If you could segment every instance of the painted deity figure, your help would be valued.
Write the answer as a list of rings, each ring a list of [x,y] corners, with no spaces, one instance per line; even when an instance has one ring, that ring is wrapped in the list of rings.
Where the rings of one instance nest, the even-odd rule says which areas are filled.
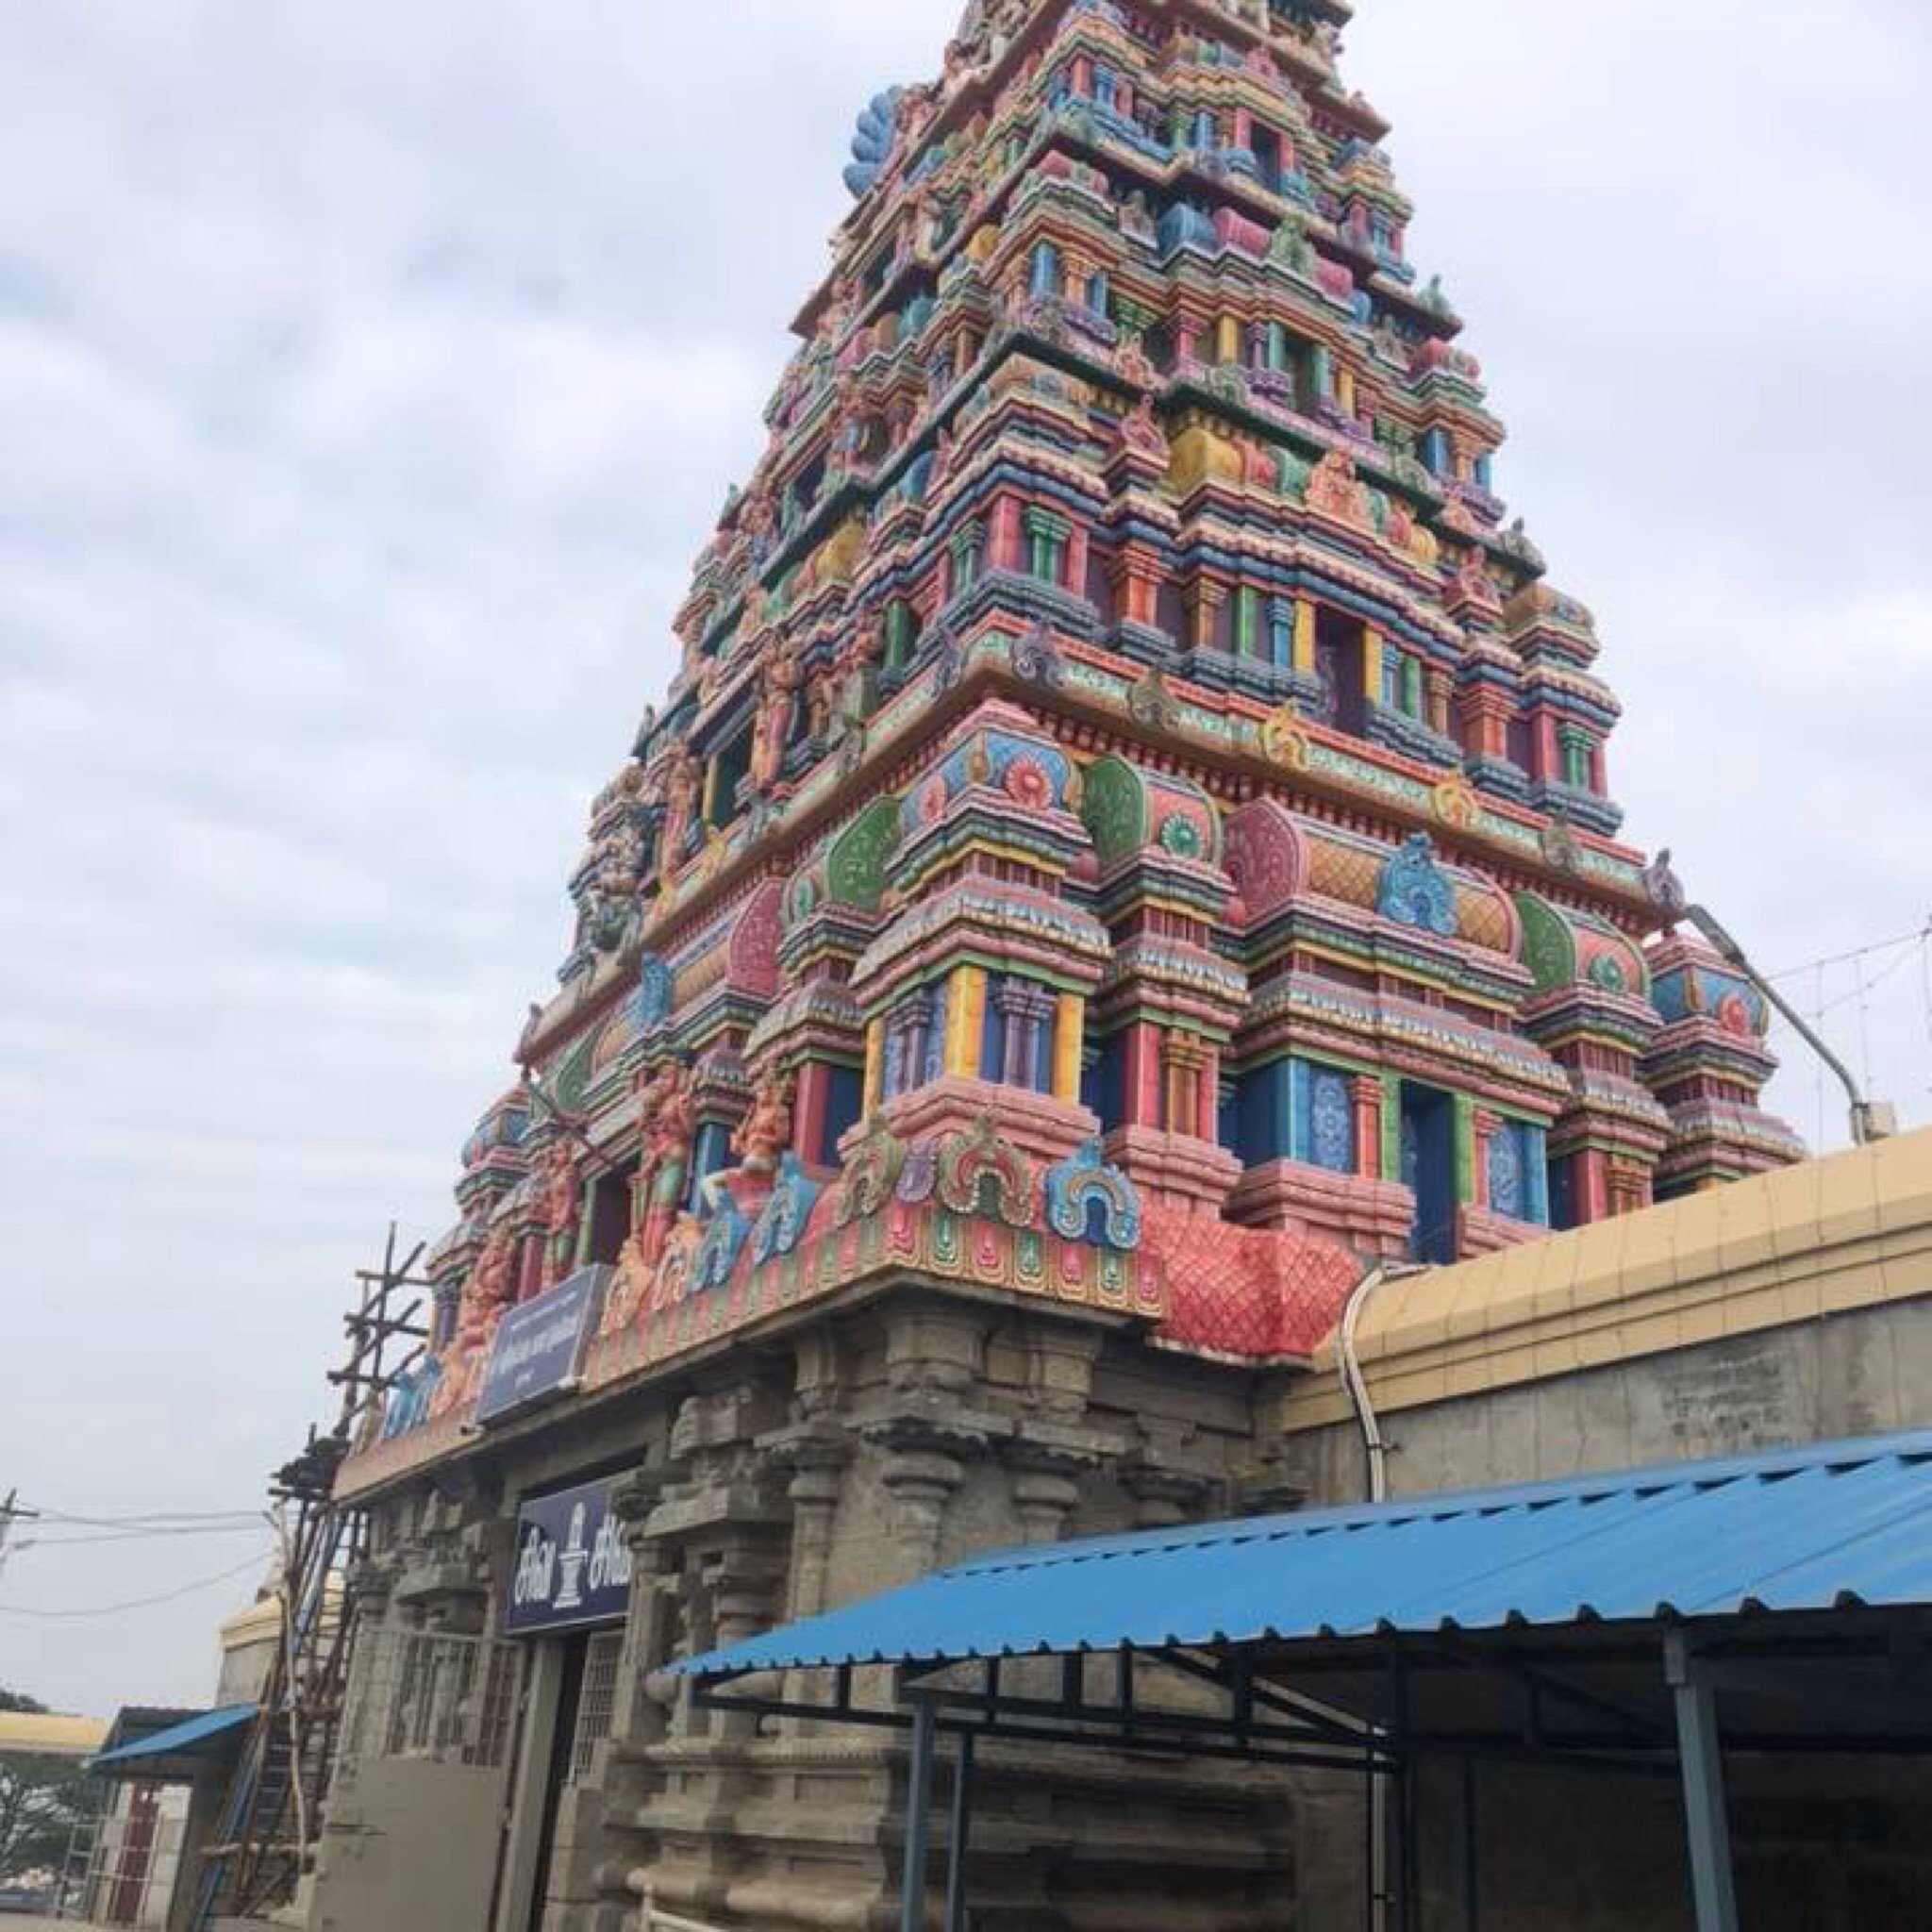
[[[1124,445],[1165,461],[1170,454],[1170,445],[1156,414],[1151,396],[1144,392],[1120,423],[1118,433]]]
[[[702,785],[702,770],[696,758],[683,744],[674,748],[663,776],[665,809],[659,853],[660,882],[668,887],[676,874],[697,810]]]
[[[824,744],[829,738],[841,675],[836,660],[814,671],[807,684],[805,698],[808,736],[815,741]]]
[[[545,1157],[541,1195],[541,1210],[545,1231],[544,1286],[552,1286],[566,1277],[575,1263],[582,1205],[582,1190],[577,1162],[567,1142],[559,1139]]]
[[[756,721],[749,770],[754,790],[769,791],[779,776],[795,723],[803,673],[794,651],[782,647],[772,655],[764,669],[764,688]]]
[[[514,1244],[508,1227],[501,1224],[491,1231],[466,1280],[458,1303],[455,1331],[442,1355],[442,1376],[432,1404],[433,1413],[441,1414],[462,1405],[475,1395],[495,1331],[515,1298],[513,1273]]]
[[[731,1151],[740,1157],[741,1168],[752,1174],[768,1175],[774,1172],[779,1155],[791,1144],[792,1130],[792,1103],[795,1082],[792,1074],[774,1072],[761,1081],[754,1095],[751,1108],[732,1138]]]
[[[830,705],[826,726],[826,741],[833,744],[860,736],[871,708],[872,675],[882,640],[882,626],[875,616],[869,616],[857,626],[841,649],[833,666],[829,693]]]
[[[760,566],[770,552],[775,536],[776,517],[769,494],[758,490],[745,498],[738,519],[738,526],[746,536],[750,559],[754,568]]]
[[[695,1105],[687,1070],[675,1061],[668,1062],[652,1076],[639,1095],[641,1144],[635,1196],[638,1224],[634,1240],[639,1257],[647,1270],[655,1269],[663,1257],[666,1241],[684,1197],[695,1124]]]

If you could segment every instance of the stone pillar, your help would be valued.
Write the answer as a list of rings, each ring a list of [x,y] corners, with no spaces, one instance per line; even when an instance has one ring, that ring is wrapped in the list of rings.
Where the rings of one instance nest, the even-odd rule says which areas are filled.
[[[1218,1049],[1204,1045],[1202,1049],[1195,1105],[1198,1139],[1219,1143],[1220,1057]]]
[[[1136,1528],[1148,1529],[1163,1528],[1200,1520],[1213,1486],[1212,1477],[1199,1472],[1175,1468],[1144,1456],[1122,1469],[1123,1483],[1135,1504]]]
[[[1150,628],[1158,625],[1158,559],[1145,544],[1130,541],[1121,545],[1108,565],[1121,621]]]
[[[661,1470],[638,1470],[612,1491],[612,1505],[631,1562],[631,1588],[613,1715],[613,1740],[622,1748],[655,1742],[668,1730],[678,1692],[673,1681],[658,1674],[675,1648],[671,1618],[675,1600],[671,1580],[664,1574],[662,1547],[646,1526],[662,1497],[666,1477]]]
[[[1573,1208],[1574,1221],[1578,1225],[1591,1224],[1606,1218],[1611,1212],[1607,1157],[1599,1149],[1581,1147],[1574,1157],[1573,1172]]]
[[[1292,666],[1296,673],[1312,678],[1317,672],[1317,608],[1309,599],[1303,597],[1296,600],[1294,612]]]
[[[864,1431],[867,1440],[889,1452],[880,1477],[891,1503],[891,1533],[900,1574],[878,1579],[882,1585],[915,1580],[938,1568],[946,1507],[965,1474],[964,1454],[984,1442],[975,1433],[949,1427],[925,1416],[905,1415],[873,1424]]]
[[[976,966],[962,966],[953,971],[948,987],[944,1067],[948,1074],[976,1078],[980,1070],[987,983],[986,969]]]
[[[1021,513],[1018,499],[1008,494],[1004,494],[996,500],[991,511],[988,557],[989,568],[1005,571],[1016,571],[1021,568]]]
[[[1135,1021],[1123,1031],[1123,1084],[1122,1105],[1124,1124],[1159,1129],[1163,1125],[1160,1029],[1146,1021]]]
[[[1190,587],[1191,623],[1191,646],[1197,650],[1215,649],[1219,614],[1226,594],[1224,586],[1198,575]]]
[[[1204,1139],[1199,1115],[1202,1093],[1203,1049],[1192,1036],[1177,1031],[1168,1032],[1162,1043],[1165,1094],[1162,1124],[1169,1134]]]
[[[1079,993],[1064,992],[1058,997],[1051,1089],[1056,1098],[1071,1104],[1078,1104],[1083,1063],[1086,1001]]]
[[[1485,683],[1463,691],[1458,702],[1462,739],[1469,753],[1495,762],[1508,759],[1508,723],[1510,705],[1507,694]]]
[[[1085,1460],[1033,1444],[1014,1444],[1007,1457],[1012,1471],[1012,1491],[1015,1510],[1021,1522],[1024,1539],[1030,1545],[1051,1544],[1062,1540],[1079,1494],[1074,1477]]]
[[[1086,592],[1090,553],[1090,533],[1086,524],[1076,521],[1068,539],[1064,569],[1064,586],[1074,596],[1084,597]]]
[[[786,1622],[816,1615],[825,1607],[825,1586],[835,1520],[850,1450],[848,1440],[820,1424],[808,1424],[767,1441],[776,1462],[791,1472],[786,1493],[792,1507],[791,1556],[785,1607]]]
[[[1640,1162],[1612,1157],[1607,1163],[1607,1212],[1613,1216],[1636,1211],[1649,1205],[1651,1189],[1649,1172]]]
[[[1473,1206],[1487,1210],[1491,1203],[1491,1155],[1493,1139],[1505,1124],[1502,1118],[1486,1108],[1476,1108],[1472,1112],[1472,1174]]]
[[[1365,1178],[1381,1178],[1382,1113],[1385,1096],[1383,1085],[1378,1076],[1357,1076],[1351,1083],[1351,1095],[1355,1112],[1357,1174]]]
[[[831,1158],[831,1152],[824,1145],[830,1096],[832,1069],[826,1061],[807,1058],[798,1068],[794,1144],[801,1159],[809,1165],[824,1163]]]
[[[1432,729],[1445,737],[1451,735],[1451,681],[1447,673],[1432,667],[1426,674],[1427,709],[1428,722]]]

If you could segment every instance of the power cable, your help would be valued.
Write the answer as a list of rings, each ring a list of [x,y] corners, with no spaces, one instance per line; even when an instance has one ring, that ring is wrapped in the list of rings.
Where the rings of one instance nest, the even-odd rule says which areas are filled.
[[[50,1509],[39,1511],[41,1520],[66,1524],[108,1529],[223,1522],[259,1521],[262,1513],[258,1508],[234,1511],[159,1511],[136,1514],[93,1515]]]
[[[248,1560],[225,1571],[188,1583],[169,1591],[108,1605],[50,1610],[13,1605],[0,1605],[0,1614],[42,1620],[60,1620],[102,1617],[168,1603],[259,1567],[275,1553],[272,1545],[258,1552]]]
[[[23,1540],[14,1546],[19,1550],[58,1548],[106,1543],[250,1533],[259,1529],[262,1520],[258,1512],[251,1521],[229,1524],[189,1524],[184,1526],[132,1529],[69,1536],[35,1537]]]
[[[1921,941],[1932,934],[1932,919],[1910,932],[1835,955],[1824,956],[1765,974],[1768,979],[1778,980],[1795,977],[1826,966],[1843,964]]]

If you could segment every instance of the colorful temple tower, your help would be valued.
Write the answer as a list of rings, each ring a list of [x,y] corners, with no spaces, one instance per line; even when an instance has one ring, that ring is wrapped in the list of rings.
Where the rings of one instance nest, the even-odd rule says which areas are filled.
[[[613,1270],[580,1389],[635,1391],[888,1290],[1038,1309],[1204,1364],[1304,1361],[1376,1261],[1449,1262],[1794,1158],[1793,1138],[1758,1109],[1767,1014],[1737,974],[1665,924],[1610,791],[1607,746],[1618,715],[1588,609],[1555,588],[1493,471],[1503,434],[1442,286],[1417,274],[1377,113],[1336,74],[1341,0],[992,0],[971,7],[936,83],[880,93],[862,117],[830,275],[804,302],[757,470],[729,498],[676,620],[684,663],[592,811],[558,991],[532,1013],[515,1053],[532,1079],[496,1102],[466,1149],[458,1224],[431,1257],[440,1295],[433,1362],[349,1467],[372,1490],[464,1446],[484,1359],[505,1314],[590,1263]],[[998,1451],[1024,1535],[1095,1523],[1083,1484],[1111,1456],[1130,1522],[1202,1507],[1212,1486],[1147,1450],[1072,1446],[1087,1370],[1042,1344]],[[955,1549],[942,1507],[987,1431],[898,1409],[860,1428],[914,1566]],[[1005,1375],[996,1342],[948,1370],[902,1339],[880,1357],[957,1405]],[[849,1399],[804,1354],[777,1416],[815,1428]],[[762,1616],[813,1607],[825,1575],[746,1536],[791,1582],[763,1594]],[[799,1524],[823,1506],[808,1451],[784,1438]],[[706,1455],[715,1412],[684,1392],[674,1445]]]
[[[1268,1353],[1307,1345],[1370,1257],[1449,1260],[1792,1158],[1792,1138],[1757,1109],[1767,1016],[1747,986],[1659,923],[1606,780],[1615,717],[1589,611],[1557,591],[1491,474],[1502,434],[1441,283],[1418,278],[1376,113],[1336,77],[1337,4],[1080,4],[974,7],[936,85],[882,93],[862,117],[832,273],[799,312],[800,345],[769,407],[770,446],[701,558],[677,624],[685,663],[593,811],[560,993],[533,1017],[517,1052],[554,1103],[493,1109],[440,1263],[450,1291],[471,1281],[464,1332],[586,1259],[621,1269],[606,1327],[637,1358],[885,1256],[1072,1298],[1109,1298],[1191,1343]]]

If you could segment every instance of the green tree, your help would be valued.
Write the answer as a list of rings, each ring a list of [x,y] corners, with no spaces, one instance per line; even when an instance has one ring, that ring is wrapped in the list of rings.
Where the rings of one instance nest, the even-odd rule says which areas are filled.
[[[81,1765],[71,1759],[34,1754],[0,1752],[0,1880],[44,1867],[60,1868],[75,1825],[88,1810],[87,1775]],[[38,1715],[46,1713],[46,1707],[32,1697],[0,1687],[0,1712]]]

